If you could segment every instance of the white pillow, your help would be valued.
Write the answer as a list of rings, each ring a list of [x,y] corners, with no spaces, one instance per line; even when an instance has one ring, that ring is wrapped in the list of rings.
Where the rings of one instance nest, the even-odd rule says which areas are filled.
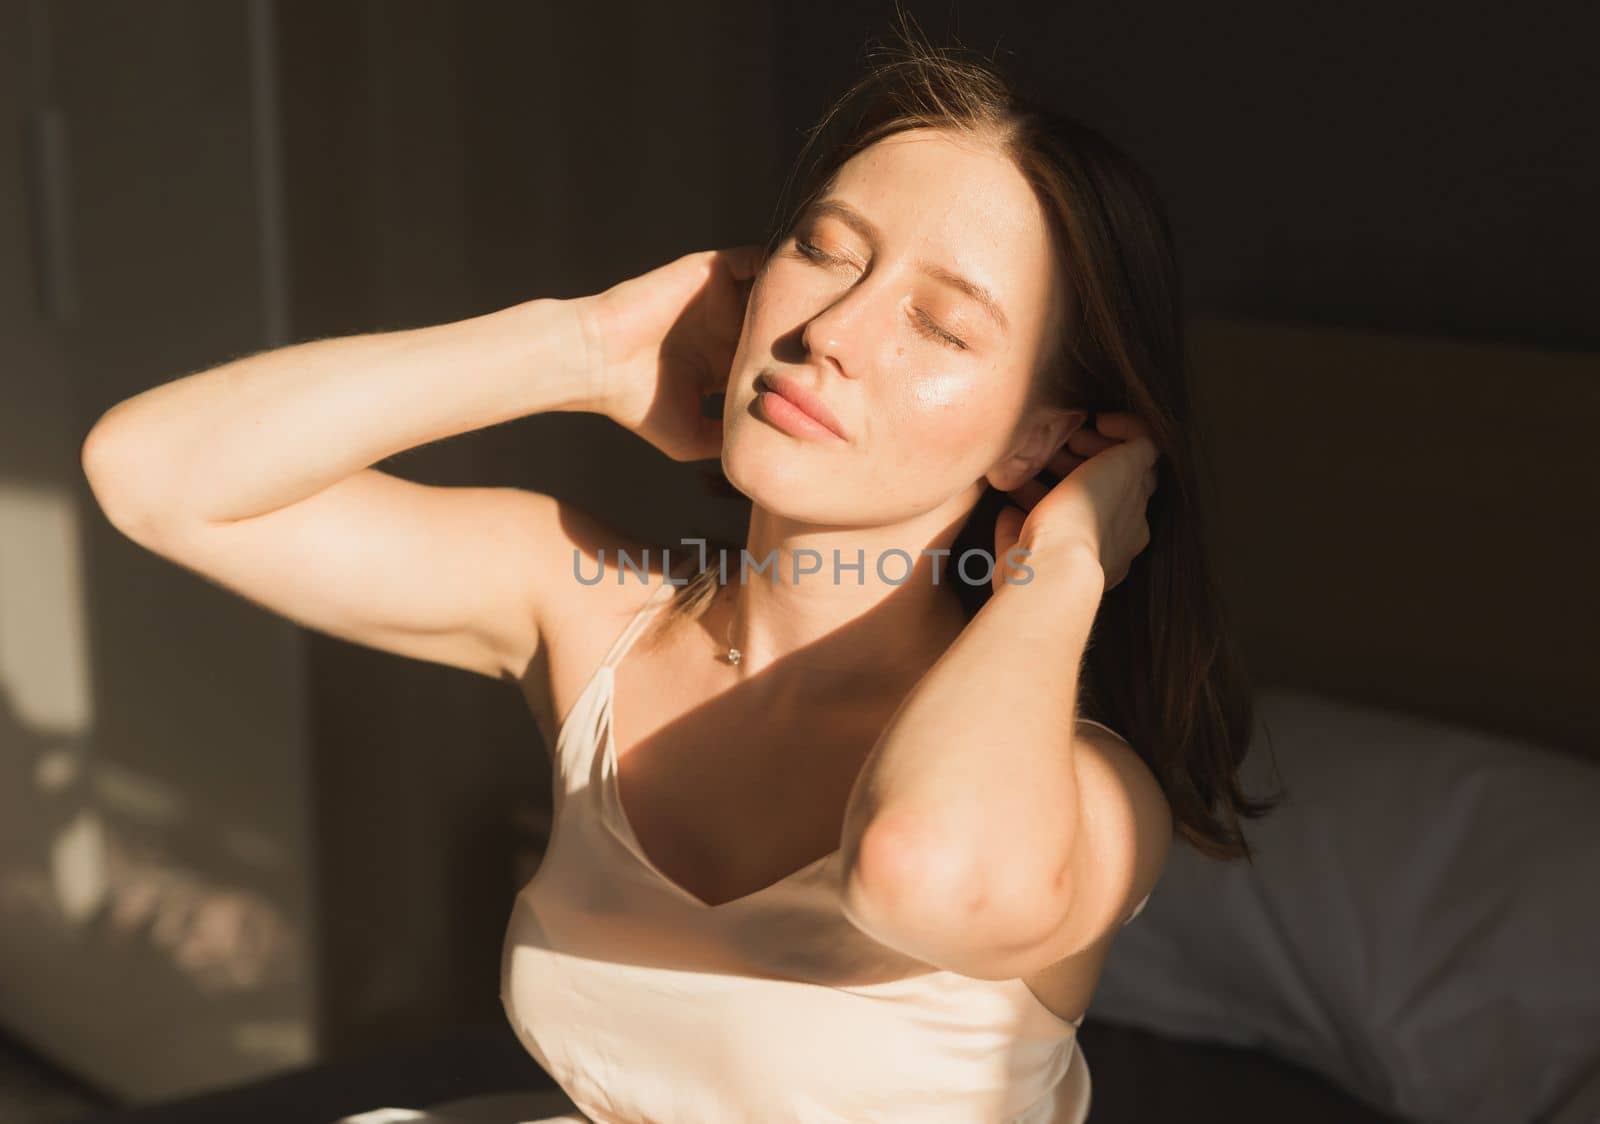
[[[1117,938],[1091,1007],[1096,1017],[1179,1037],[1258,1047],[1309,1067],[1375,1107],[1426,1124],[1509,1124],[1546,1119],[1571,1124],[1596,1103],[1600,1053],[1600,767],[1583,759],[1501,736],[1293,690],[1275,689],[1258,694],[1258,728],[1242,777],[1248,793],[1268,792],[1279,778],[1262,746],[1264,725],[1289,797],[1265,819],[1245,822],[1256,863],[1212,861],[1178,840],[1146,910]]]

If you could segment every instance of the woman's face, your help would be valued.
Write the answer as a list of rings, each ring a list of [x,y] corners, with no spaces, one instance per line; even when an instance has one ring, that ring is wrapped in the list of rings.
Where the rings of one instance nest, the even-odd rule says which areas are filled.
[[[723,472],[746,496],[775,514],[815,525],[856,527],[895,524],[955,503],[963,512],[979,497],[983,479],[1007,490],[1033,474],[1084,415],[1028,406],[1041,363],[1058,341],[1063,287],[1042,207],[1021,173],[1006,155],[978,141],[940,130],[914,129],[889,136],[852,157],[763,267],[753,284],[724,402]],[[770,378],[800,387],[832,413],[842,437],[810,423],[776,395],[762,392]]]

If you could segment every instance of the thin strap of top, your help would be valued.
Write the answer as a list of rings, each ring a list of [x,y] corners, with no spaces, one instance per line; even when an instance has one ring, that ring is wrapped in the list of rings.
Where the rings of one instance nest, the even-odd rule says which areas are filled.
[[[1096,720],[1080,716],[1079,721],[1087,722],[1097,726],[1111,733],[1120,740],[1127,741],[1119,733],[1103,723]]]
[[[674,590],[685,584],[664,579],[634,614],[627,625],[614,641],[600,665],[606,668],[613,668],[631,646],[647,624],[655,608],[668,599]],[[668,577],[672,576],[669,570]]]
[[[1125,926],[1137,917],[1144,909],[1153,894],[1153,890],[1144,896],[1134,909],[1121,924]],[[1080,718],[1080,720],[1097,726],[1116,736],[1120,740],[1127,742],[1119,733],[1103,723],[1093,719],[1085,718]]]

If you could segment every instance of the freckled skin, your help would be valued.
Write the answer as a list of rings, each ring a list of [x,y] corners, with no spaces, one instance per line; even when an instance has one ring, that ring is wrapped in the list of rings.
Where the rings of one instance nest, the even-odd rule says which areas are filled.
[[[788,525],[893,529],[895,539],[933,536],[961,518],[979,498],[985,478],[1004,490],[1020,483],[1014,452],[1034,378],[1059,329],[1064,286],[1043,209],[1018,168],[990,143],[935,130],[915,129],[881,140],[845,163],[825,196],[846,202],[879,229],[876,244],[833,215],[800,223],[754,281],[725,399],[722,470],[756,505],[759,517]],[[751,414],[755,379],[764,371],[779,372],[818,392],[850,434],[847,442],[796,439]],[[1003,331],[973,299],[923,274],[914,263],[920,257],[987,286],[1004,310],[1011,327]],[[925,317],[968,344],[964,350],[926,333]],[[817,262],[801,252],[800,239],[838,260]]]

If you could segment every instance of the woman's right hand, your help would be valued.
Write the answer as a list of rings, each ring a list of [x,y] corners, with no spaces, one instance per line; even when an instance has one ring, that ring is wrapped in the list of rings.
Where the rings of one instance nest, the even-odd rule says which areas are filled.
[[[691,253],[576,303],[583,329],[589,368],[597,393],[597,410],[643,438],[674,460],[690,461],[720,457],[722,444],[722,416],[702,417],[702,398],[725,391],[743,322],[750,286],[761,262],[761,247],[747,246]]]

